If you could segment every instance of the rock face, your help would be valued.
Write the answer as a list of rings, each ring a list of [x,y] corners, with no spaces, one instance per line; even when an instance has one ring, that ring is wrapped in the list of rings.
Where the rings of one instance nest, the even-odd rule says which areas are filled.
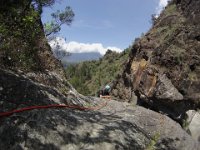
[[[124,101],[132,101],[133,96],[136,95],[139,99],[138,103],[139,103],[155,110],[163,112],[167,114],[176,120],[183,118],[186,111],[190,109],[197,109],[200,105],[200,39],[199,41],[200,33],[200,1],[196,0],[173,0],[153,23],[153,26],[146,35],[139,40],[136,41],[132,48],[132,52],[129,60],[123,73],[116,81],[112,94],[119,98],[125,97]]]
[[[27,73],[25,74],[21,72],[21,73],[15,71],[5,70],[0,69],[0,103],[1,111],[4,111],[4,108],[8,107],[9,109],[13,109],[21,104],[27,106],[32,105],[58,103],[64,103],[64,98],[67,93],[69,90],[69,86],[65,83],[66,81],[58,76],[58,75],[51,72],[44,74],[46,73]],[[50,96],[52,101],[48,101]]]
[[[158,149],[197,150],[199,145],[180,127],[181,126],[169,118],[158,113],[146,109],[139,106],[135,107],[127,103],[123,103],[115,101],[109,101],[107,106],[97,111],[81,111],[70,109],[56,109],[36,110],[15,114],[9,117],[1,118],[0,127],[0,145],[1,149],[55,149],[70,149],[74,150],[79,149],[95,149],[99,150],[103,149],[107,150],[124,149],[133,149],[138,150],[151,149],[155,148]]]
[[[186,112],[187,116],[187,119],[185,123],[185,127],[190,134],[191,134],[194,139],[200,142],[200,120],[199,122],[200,118],[200,112],[198,111],[192,110],[190,110]]]
[[[98,110],[82,111],[74,109],[62,108],[37,109],[13,114],[10,116],[4,117],[0,117],[0,145],[1,149],[54,149],[76,149],[95,149],[99,150],[104,149],[108,150],[123,149],[134,149],[138,150],[151,149],[177,149],[186,150],[190,149],[194,150],[198,150],[199,144],[186,132],[182,129],[180,125],[166,116],[142,107],[133,105],[134,104],[123,102],[119,102],[111,100],[107,102],[106,106]],[[70,85],[66,86],[64,80],[54,73],[50,72],[45,74],[25,73],[0,69],[0,74],[0,114],[15,109],[19,109],[30,106],[36,106],[54,104],[73,104],[86,107],[100,106],[108,100],[81,96],[74,92]]]
[[[0,112],[6,111],[18,108],[39,105],[62,104],[73,104],[82,106],[91,101],[88,97],[86,100],[83,96],[76,92],[76,90],[69,84],[67,80],[55,72],[48,72],[44,73],[32,72],[26,73],[8,70],[6,70],[0,69]]]

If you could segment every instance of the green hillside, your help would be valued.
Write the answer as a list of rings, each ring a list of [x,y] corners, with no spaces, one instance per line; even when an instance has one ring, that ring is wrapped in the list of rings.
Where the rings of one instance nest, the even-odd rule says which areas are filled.
[[[96,61],[95,60],[91,61],[87,61],[76,64],[72,64],[67,67],[66,72],[68,79],[72,85],[76,88],[79,93],[86,95],[96,95],[97,91],[106,84],[112,81],[116,76],[122,72],[124,64],[128,59],[130,50],[130,47],[126,49],[123,52],[119,53],[108,50],[104,56],[100,59]]]

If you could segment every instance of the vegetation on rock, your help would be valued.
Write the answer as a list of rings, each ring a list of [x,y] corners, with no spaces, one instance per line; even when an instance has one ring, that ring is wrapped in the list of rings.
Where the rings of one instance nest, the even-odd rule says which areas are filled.
[[[47,42],[44,32],[43,25],[41,21],[41,15],[43,7],[50,6],[54,4],[55,0],[18,0],[14,1],[10,0],[2,0],[0,3],[0,43],[1,41],[0,50],[0,66],[6,68],[18,69],[26,71],[30,71],[32,70],[37,71],[54,70],[60,73],[63,72],[61,68],[62,68],[61,63],[53,57],[50,47]],[[63,22],[72,22],[71,18],[68,20],[65,13],[59,13],[59,19]],[[57,18],[56,13],[54,18]],[[72,12],[71,8],[70,10],[71,14]]]
[[[72,9],[70,8],[72,7],[67,6],[64,11],[57,10],[57,11],[51,14],[51,15],[53,19],[51,22],[48,22],[44,24],[45,34],[47,37],[51,39],[52,37],[50,38],[49,36],[53,34],[55,34],[61,30],[61,26],[64,24],[71,25],[72,22],[75,14],[74,13]]]
[[[126,48],[123,52],[119,53],[108,50],[104,56],[98,60],[88,61],[82,62],[77,64],[73,64],[69,65],[66,69],[66,74],[70,83],[77,89],[77,91],[85,95],[96,95],[99,90],[104,86],[112,81],[116,78],[118,74],[122,73],[123,67],[123,66],[127,60],[130,52],[130,48]]]
[[[137,95],[140,104],[151,109],[165,113],[180,123],[184,120],[185,112],[190,109],[196,109],[200,107],[200,88],[199,90],[200,82],[200,44],[199,40],[200,30],[200,18],[199,9],[200,1],[191,0],[189,3],[187,0],[172,0],[159,17],[155,20],[154,25],[141,39],[136,41],[131,50],[131,53],[129,61],[126,65],[124,72],[116,81],[112,94],[120,98],[128,94],[126,101],[130,101],[133,95]],[[146,66],[143,67],[144,61]],[[120,92],[114,92],[116,91],[122,91]]]

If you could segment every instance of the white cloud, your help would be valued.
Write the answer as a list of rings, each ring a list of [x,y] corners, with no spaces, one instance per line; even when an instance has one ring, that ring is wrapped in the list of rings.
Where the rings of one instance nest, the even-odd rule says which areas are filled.
[[[156,17],[158,17],[161,12],[167,5],[170,0],[159,0],[159,3],[157,7],[156,8]]]
[[[60,50],[62,50],[73,53],[91,52],[98,52],[102,55],[104,55],[106,53],[107,49],[110,49],[117,52],[121,52],[122,50],[120,48],[114,47],[108,46],[110,47],[105,47],[100,43],[81,43],[74,41],[72,41],[68,43],[62,38],[60,37],[56,37],[55,39],[50,41],[49,43],[52,48],[52,49],[56,49],[57,47],[55,46],[59,45]]]

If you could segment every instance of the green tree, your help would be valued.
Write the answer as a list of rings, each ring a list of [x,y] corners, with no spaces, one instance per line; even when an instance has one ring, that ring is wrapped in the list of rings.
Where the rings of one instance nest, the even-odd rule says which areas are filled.
[[[45,7],[52,6],[55,2],[55,0],[1,0],[0,3],[0,61],[0,65],[5,67],[18,68],[28,70],[48,69],[53,68],[49,66],[51,62],[56,61],[51,55],[50,48],[45,37],[43,25],[41,19],[42,9]],[[65,14],[60,13],[59,17],[62,22],[67,21]],[[56,19],[56,14],[54,16]],[[68,20],[69,22],[73,20]]]
[[[61,30],[61,26],[64,24],[69,25],[71,25],[72,22],[74,17],[74,13],[72,9],[68,6],[67,6],[64,11],[57,10],[57,12],[51,14],[51,15],[53,19],[51,22],[48,22],[44,24],[45,34],[47,37],[53,34],[55,34]]]

